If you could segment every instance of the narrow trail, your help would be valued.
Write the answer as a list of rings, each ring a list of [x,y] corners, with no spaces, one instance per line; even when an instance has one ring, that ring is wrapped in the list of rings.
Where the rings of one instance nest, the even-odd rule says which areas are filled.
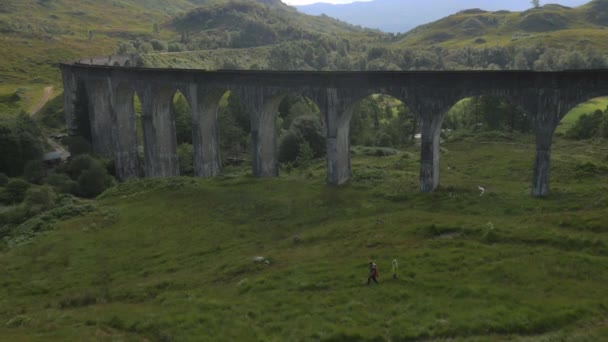
[[[32,119],[37,120],[37,115],[40,111],[47,103],[50,99],[53,92],[53,86],[48,86],[44,88],[43,94],[39,101],[36,105],[32,111],[31,115]],[[43,136],[48,145],[50,145],[55,151],[59,151],[61,154],[61,159],[66,160],[71,154],[60,144],[45,134]]]
[[[32,111],[31,117],[35,119],[40,110],[44,107],[49,100],[51,95],[52,95],[53,90],[53,86],[49,86],[44,88],[43,94],[41,98]]]

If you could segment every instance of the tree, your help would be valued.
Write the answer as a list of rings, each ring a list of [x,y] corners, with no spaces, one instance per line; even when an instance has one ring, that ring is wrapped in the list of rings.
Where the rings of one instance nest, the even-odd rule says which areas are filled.
[[[111,185],[112,181],[105,168],[101,163],[97,162],[91,164],[89,168],[82,171],[82,172],[78,178],[79,190],[81,196],[86,197],[94,197],[100,194],[107,188]]]
[[[40,184],[46,176],[46,167],[41,160],[34,160],[27,162],[24,168],[23,177],[29,182],[35,184]]]
[[[540,0],[531,0],[531,2],[534,7],[535,8],[539,8],[540,6]]]
[[[22,202],[25,196],[26,191],[31,185],[27,182],[21,179],[13,179],[6,185],[5,189],[6,195],[6,199],[9,203],[14,204]]]
[[[30,160],[41,159],[43,150],[42,143],[40,138],[41,134],[35,122],[26,113],[21,113],[13,120],[9,120],[0,123],[0,171],[12,177],[21,175],[24,169],[25,164]]]
[[[187,143],[188,144],[192,144],[192,113],[189,105],[187,101],[184,96],[180,93],[173,102],[173,108],[175,116],[175,123],[177,142],[179,144]]]

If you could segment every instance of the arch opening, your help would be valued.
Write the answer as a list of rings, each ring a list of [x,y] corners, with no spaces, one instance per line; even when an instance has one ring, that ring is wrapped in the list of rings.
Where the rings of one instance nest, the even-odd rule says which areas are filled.
[[[608,182],[608,159],[606,159],[606,142],[608,138],[608,96],[590,96],[589,100],[584,100],[572,108],[560,121],[556,128],[552,141],[550,170],[551,180],[554,190],[567,193],[575,189],[577,193],[588,191],[593,194],[597,192],[597,184]]]
[[[175,128],[175,135],[179,165],[179,171],[181,176],[194,176],[194,163],[193,140],[193,110],[186,97],[180,90],[176,90],[171,100],[171,110]]]
[[[556,136],[562,136],[576,140],[583,140],[590,139],[595,137],[599,138],[601,137],[608,138],[608,126],[605,131],[602,128],[604,114],[608,108],[608,96],[590,98],[589,100],[578,104],[565,115],[560,121],[555,131]]]
[[[527,112],[504,97],[489,95],[482,95],[460,99],[445,115],[439,133],[438,141],[441,146],[441,156],[443,160],[440,166],[442,184],[464,192],[479,192],[483,195],[487,192],[527,192],[530,185],[531,167],[534,163],[535,139],[533,119]]]
[[[247,108],[237,94],[231,91],[224,91],[220,97],[217,117],[219,132],[219,145],[221,165],[229,172],[241,170],[243,166],[249,163],[251,159],[250,153],[251,147],[251,122],[250,115]]]
[[[290,173],[293,168],[303,169],[308,167],[325,156],[326,152],[325,130],[326,132],[325,124],[320,112],[319,108],[314,101],[304,95],[296,94],[288,94],[283,96],[278,105],[275,123],[278,141],[278,160],[284,170]]]
[[[418,186],[417,177],[419,166],[414,156],[418,154],[416,137],[419,136],[419,120],[405,103],[399,99],[390,95],[382,93],[375,93],[359,99],[347,109],[344,115],[338,123],[337,134],[337,150],[346,155],[338,155],[336,160],[344,166],[339,171],[339,177],[351,177],[356,182],[368,182],[386,187],[386,191],[392,193],[399,193]]]

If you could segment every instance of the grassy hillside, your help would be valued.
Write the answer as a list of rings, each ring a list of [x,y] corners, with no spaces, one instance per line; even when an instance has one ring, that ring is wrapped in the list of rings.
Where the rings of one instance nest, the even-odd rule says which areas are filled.
[[[548,5],[522,12],[511,12],[507,11],[489,12],[481,10],[466,10],[429,24],[417,28],[403,35],[399,43],[401,46],[422,45],[437,45],[445,47],[460,47],[468,45],[477,46],[528,46],[540,43],[548,44],[552,46],[566,46],[593,47],[606,51],[608,47],[606,43],[608,34],[604,29],[608,22],[608,2],[604,0],[595,0],[586,5],[576,8],[572,8],[556,5]]]
[[[532,137],[518,136],[502,143],[485,136],[443,144],[442,190],[433,194],[416,193],[418,165],[417,148],[384,158],[355,155],[352,185],[340,188],[324,187],[324,163],[271,180],[250,179],[245,169],[232,169],[215,180],[184,179],[132,181],[109,191],[96,202],[96,212],[66,222],[26,243],[0,250],[0,335],[10,340],[74,340],[88,335],[101,340],[150,340],[281,341],[288,340],[375,341],[438,340],[448,338],[461,340],[598,341],[608,338],[608,304],[604,287],[608,279],[608,232],[605,222],[608,160],[605,146],[557,140],[553,166],[554,197],[535,200],[528,195],[534,146]],[[379,264],[380,285],[365,286],[368,260]],[[390,264],[395,257],[400,263],[400,280],[390,280]],[[269,265],[252,261],[257,255],[269,259]],[[481,198],[476,186],[485,186],[488,192]]]

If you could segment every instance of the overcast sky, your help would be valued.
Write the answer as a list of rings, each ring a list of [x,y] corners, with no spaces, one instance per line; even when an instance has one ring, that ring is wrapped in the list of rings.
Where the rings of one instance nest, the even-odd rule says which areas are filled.
[[[355,2],[371,1],[373,0],[281,0],[286,4],[295,6],[302,5],[306,5],[320,2],[334,4],[343,4]],[[568,1],[553,0],[551,1],[541,1],[541,3],[562,3]],[[501,0],[498,2],[502,1],[506,3],[509,0]],[[591,0],[581,1],[582,2],[586,2]],[[416,1],[418,0],[413,0]]]
[[[281,0],[285,3],[289,5],[304,5],[316,3],[321,2],[335,4],[342,4],[356,2],[355,0]],[[369,0],[357,0],[360,1],[371,1]]]

